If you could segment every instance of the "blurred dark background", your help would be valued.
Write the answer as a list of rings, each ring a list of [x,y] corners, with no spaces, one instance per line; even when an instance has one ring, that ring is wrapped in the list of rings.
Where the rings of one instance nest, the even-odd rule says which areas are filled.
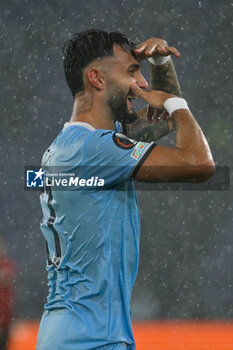
[[[111,0],[88,1],[78,0],[54,1],[18,0],[0,0],[0,62],[1,139],[0,143],[1,153],[0,173],[2,182],[1,191],[0,234],[6,242],[8,254],[16,261],[18,276],[15,283],[17,298],[15,317],[23,319],[37,318],[41,316],[47,293],[45,243],[38,227],[42,216],[39,204],[39,192],[24,191],[24,166],[39,165],[44,151],[70,117],[73,100],[65,82],[62,65],[62,46],[74,33],[92,28],[121,31],[138,43],[152,36],[164,38],[169,44],[177,47],[181,54],[180,58],[174,60],[183,93],[209,141],[217,165],[231,165],[233,144],[232,129],[232,14],[232,2],[213,0],[194,1],[178,0]],[[232,190],[226,191],[144,191],[138,193],[141,209],[141,255],[139,272],[132,299],[132,313],[134,319],[172,319],[179,318],[190,319],[233,318],[233,207]],[[148,80],[149,76],[148,65],[144,64],[143,71]],[[174,143],[174,135],[162,141]]]

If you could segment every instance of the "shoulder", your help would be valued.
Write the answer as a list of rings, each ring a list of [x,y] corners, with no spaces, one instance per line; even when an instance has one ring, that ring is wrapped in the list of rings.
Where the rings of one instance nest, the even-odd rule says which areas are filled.
[[[71,126],[64,127],[54,142],[55,144],[59,143],[63,143],[63,144],[68,146],[78,142],[83,142],[85,139],[92,131],[84,127],[73,125],[69,125]]]
[[[108,153],[115,150],[115,151],[120,150],[129,150],[134,147],[137,143],[137,141],[131,139],[125,135],[119,132],[117,132],[113,130],[97,129],[88,135],[84,143],[84,147],[90,150],[97,149],[95,150],[100,150],[100,149],[104,150]]]
[[[52,165],[56,164],[57,165],[69,161],[71,161],[79,155],[85,141],[85,140],[92,131],[88,129],[83,127],[75,126],[71,125],[63,128],[53,142],[48,148],[45,152],[42,158],[42,165],[48,164]]]

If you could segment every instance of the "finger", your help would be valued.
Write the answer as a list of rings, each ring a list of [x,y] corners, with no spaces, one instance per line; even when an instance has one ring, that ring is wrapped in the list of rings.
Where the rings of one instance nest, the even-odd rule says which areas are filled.
[[[165,120],[171,119],[170,118],[170,117],[169,113],[165,110],[161,113],[160,114],[160,118],[161,118]]]
[[[157,46],[159,45],[156,44],[152,46],[148,46],[145,51],[145,55],[148,56],[152,56],[152,54],[156,53],[157,49]]]
[[[152,47],[146,49],[145,54],[147,56],[153,56],[151,55],[158,56],[165,56],[170,54],[170,52],[168,48],[169,47],[165,47],[160,44],[157,45],[157,44]]]
[[[143,43],[141,44],[136,48],[135,48],[134,52],[135,50],[135,53],[142,53],[147,46],[147,44]]]
[[[146,92],[139,87],[136,83],[132,83],[130,86],[132,91],[134,95],[139,97],[143,99],[145,102],[149,103],[148,99],[147,92]]]
[[[163,118],[165,117],[167,112],[164,110],[161,112],[160,113],[160,117]]]
[[[155,122],[159,122],[161,118],[160,113],[157,109],[156,112],[153,118],[154,123]]]
[[[170,53],[177,57],[180,57],[180,54],[178,50],[174,47],[170,47],[168,48]]]
[[[153,121],[153,117],[155,112],[155,109],[150,106],[148,106],[147,109],[147,113],[146,117],[149,124],[150,122],[150,125]]]
[[[157,51],[161,54],[165,55],[169,55],[169,51],[168,47],[165,47],[161,45],[158,45],[157,47]]]

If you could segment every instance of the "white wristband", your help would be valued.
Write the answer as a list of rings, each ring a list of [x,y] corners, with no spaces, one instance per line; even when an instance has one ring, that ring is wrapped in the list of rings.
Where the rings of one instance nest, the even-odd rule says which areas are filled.
[[[189,110],[188,104],[187,103],[185,99],[177,97],[174,97],[167,99],[164,104],[164,107],[169,114],[171,116],[173,112],[180,109],[184,109]]]
[[[148,60],[151,64],[156,65],[162,65],[168,62],[170,58],[170,55],[167,56],[153,57],[148,58]]]

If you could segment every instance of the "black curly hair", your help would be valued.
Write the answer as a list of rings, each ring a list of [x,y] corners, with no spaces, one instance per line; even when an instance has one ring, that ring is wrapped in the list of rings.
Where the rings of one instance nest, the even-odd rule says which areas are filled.
[[[66,80],[69,87],[73,96],[75,96],[75,94],[84,90],[83,73],[83,69],[92,61],[98,58],[106,56],[113,56],[113,45],[116,44],[118,45],[126,51],[129,52],[136,58],[134,51],[136,46],[134,42],[130,41],[127,36],[119,32],[108,32],[96,29],[92,29],[85,32],[75,33],[71,40],[67,41],[64,45],[63,49],[64,57],[64,68]]]

